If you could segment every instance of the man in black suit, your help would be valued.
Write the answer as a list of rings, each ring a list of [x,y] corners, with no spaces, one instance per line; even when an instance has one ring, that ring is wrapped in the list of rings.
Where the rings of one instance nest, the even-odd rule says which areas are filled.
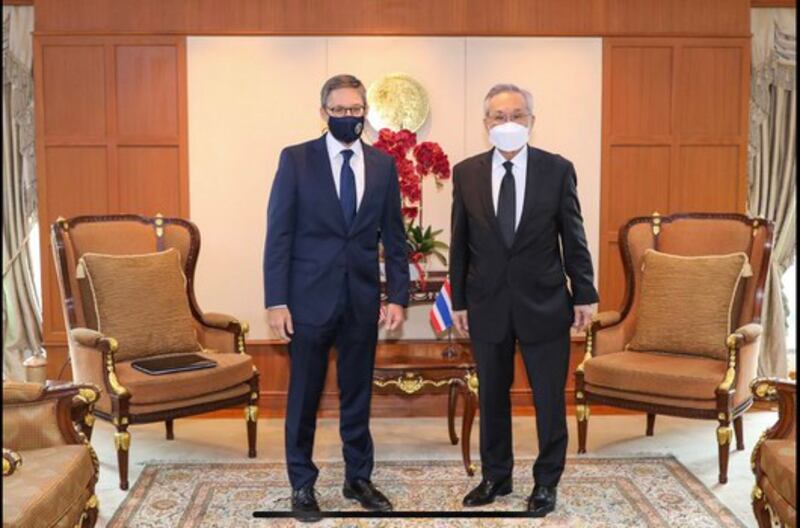
[[[492,87],[484,100],[485,124],[494,149],[462,161],[454,167],[450,275],[455,326],[463,335],[470,335],[478,373],[480,392],[480,444],[483,479],[463,500],[468,507],[492,503],[497,496],[512,493],[512,428],[509,390],[513,381],[515,345],[518,341],[533,392],[540,452],[533,468],[535,484],[526,506],[533,516],[543,516],[555,509],[556,487],[563,471],[568,443],[564,392],[568,371],[570,344],[570,325],[582,329],[589,324],[598,295],[593,284],[593,267],[588,250],[576,188],[576,175],[572,163],[560,156],[527,145],[534,119],[531,93],[511,84]]]
[[[305,520],[317,520],[319,508],[313,487],[319,472],[312,460],[317,411],[328,364],[328,352],[333,345],[337,350],[337,376],[340,395],[340,431],[346,468],[343,495],[370,510],[391,510],[392,504],[370,481],[375,458],[369,424],[372,381],[379,317],[390,331],[401,326],[408,301],[409,272],[398,178],[393,158],[360,141],[367,109],[365,87],[356,77],[338,74],[322,86],[320,116],[328,124],[328,132],[319,138],[283,149],[269,199],[264,263],[265,299],[270,326],[277,335],[289,341],[290,375],[285,425],[286,460],[292,492],[292,508]],[[380,309],[379,241],[383,243],[387,281],[388,306]]]

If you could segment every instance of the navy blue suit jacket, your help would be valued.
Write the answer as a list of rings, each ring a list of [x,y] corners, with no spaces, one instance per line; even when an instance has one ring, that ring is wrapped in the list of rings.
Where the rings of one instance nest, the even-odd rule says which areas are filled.
[[[332,315],[343,283],[346,279],[350,303],[359,321],[365,323],[377,322],[380,306],[379,240],[383,243],[387,284],[388,302],[406,306],[408,302],[409,269],[397,173],[393,158],[364,143],[365,189],[356,217],[348,231],[345,227],[345,220],[335,186],[325,140],[324,136],[318,139],[286,148],[281,152],[279,164],[270,195],[267,216],[267,233],[263,265],[266,306],[288,305],[294,323],[321,325],[327,323]]]

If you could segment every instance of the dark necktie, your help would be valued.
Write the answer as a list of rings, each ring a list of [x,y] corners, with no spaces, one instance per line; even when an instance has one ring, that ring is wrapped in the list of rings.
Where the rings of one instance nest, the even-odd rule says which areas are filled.
[[[498,200],[497,215],[500,230],[507,247],[511,247],[514,239],[516,214],[516,199],[515,182],[512,170],[513,166],[513,162],[507,161],[502,164],[506,170],[501,183]]]
[[[356,215],[356,199],[355,176],[354,172],[350,165],[350,160],[354,153],[352,150],[346,149],[341,151],[343,159],[340,175],[340,200],[346,227],[349,230]]]

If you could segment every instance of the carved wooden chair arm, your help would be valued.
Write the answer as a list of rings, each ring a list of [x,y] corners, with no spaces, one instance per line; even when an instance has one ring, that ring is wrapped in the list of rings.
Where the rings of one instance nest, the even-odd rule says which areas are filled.
[[[9,476],[13,474],[18,467],[22,465],[22,459],[19,453],[10,449],[3,448],[3,477]]]
[[[198,338],[205,348],[213,349],[219,352],[234,352],[245,353],[245,337],[249,330],[249,324],[230,315],[210,312],[195,315],[198,322]]]
[[[796,381],[773,378],[765,378],[761,377],[754,380],[750,385],[755,400],[778,402],[778,422],[765,432],[765,438],[770,439],[780,439],[789,437],[794,430],[794,423],[796,419]]]

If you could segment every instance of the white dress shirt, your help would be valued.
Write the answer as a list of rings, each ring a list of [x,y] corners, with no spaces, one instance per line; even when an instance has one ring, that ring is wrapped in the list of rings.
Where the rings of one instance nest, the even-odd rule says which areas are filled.
[[[354,173],[355,178],[356,198],[356,209],[357,211],[363,197],[365,185],[365,173],[364,154],[362,144],[360,140],[355,141],[352,145],[346,146],[334,138],[329,131],[326,135],[326,145],[337,195],[340,197],[340,183],[341,171],[344,158],[341,152],[347,149],[353,150],[353,154],[350,159],[350,165]]]
[[[515,230],[518,228],[522,213],[524,202],[527,170],[528,148],[526,144],[511,160],[508,160],[495,148],[493,152],[492,163],[492,195],[495,214],[497,214],[499,196],[501,184],[506,172],[503,162],[510,161],[513,163],[512,171],[515,184]]]

